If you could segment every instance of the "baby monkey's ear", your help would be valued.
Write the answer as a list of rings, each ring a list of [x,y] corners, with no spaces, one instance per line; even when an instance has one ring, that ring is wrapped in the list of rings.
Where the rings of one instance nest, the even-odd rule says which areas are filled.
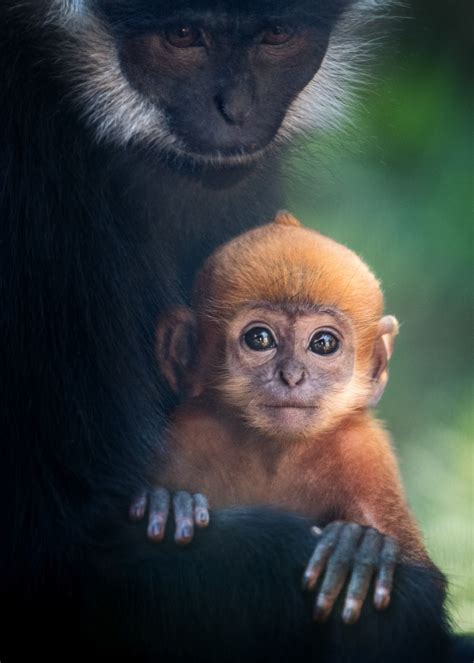
[[[370,406],[376,406],[380,400],[384,392],[388,379],[388,363],[394,349],[395,338],[399,330],[399,324],[397,320],[394,316],[385,316],[380,321],[378,327],[378,331],[374,349],[372,369],[372,387],[368,404]]]
[[[179,306],[161,316],[158,322],[156,333],[156,356],[163,374],[175,394],[181,395],[185,392],[193,362],[196,345],[197,327],[195,315],[187,306]]]

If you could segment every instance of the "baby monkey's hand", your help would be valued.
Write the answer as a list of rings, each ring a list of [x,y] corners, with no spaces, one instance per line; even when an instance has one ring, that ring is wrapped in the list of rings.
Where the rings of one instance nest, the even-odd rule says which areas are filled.
[[[303,585],[305,590],[313,590],[324,571],[324,577],[318,590],[314,610],[314,620],[322,622],[328,618],[348,578],[350,577],[342,614],[343,621],[348,624],[354,623],[358,620],[373,577],[375,575],[374,605],[377,609],[382,610],[388,607],[393,583],[393,578],[398,556],[398,547],[393,539],[380,533],[376,530],[352,523],[336,521],[330,524],[322,530],[313,527],[313,532],[318,538],[315,550],[309,562],[304,575]]]
[[[192,541],[194,533],[194,527],[203,528],[209,524],[209,517],[208,502],[204,495],[198,493],[192,495],[184,490],[173,493],[162,487],[157,487],[150,491],[145,491],[134,499],[129,510],[130,519],[136,522],[143,520],[148,509],[148,518],[147,535],[150,540],[156,542],[161,542],[164,537],[171,504],[173,509],[175,525],[175,540],[178,545],[187,545]]]

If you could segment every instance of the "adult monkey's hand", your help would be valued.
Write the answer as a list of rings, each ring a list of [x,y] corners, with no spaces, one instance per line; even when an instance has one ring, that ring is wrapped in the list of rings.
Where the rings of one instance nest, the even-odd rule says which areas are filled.
[[[323,575],[322,581],[317,593],[314,609],[314,620],[322,622],[328,618],[348,578],[349,580],[342,615],[343,621],[348,624],[354,623],[359,619],[362,607],[367,597],[372,579],[375,575],[374,605],[379,610],[385,610],[390,602],[393,578],[398,556],[398,546],[394,539],[381,533],[376,530],[353,523],[335,521],[322,530],[313,527],[313,532],[318,538],[315,549],[304,574],[303,587],[309,591],[314,590],[319,579]]]
[[[171,507],[174,515],[175,527],[175,542],[180,545],[187,545],[192,541],[194,534],[194,527],[205,528],[209,523],[209,517],[208,502],[205,496],[199,493],[193,494],[183,491],[179,491],[172,493],[163,487],[157,487],[150,491],[144,491],[133,500],[129,510],[130,519],[136,522],[143,520],[148,510],[148,517],[147,536],[151,541],[159,542],[163,540]]]

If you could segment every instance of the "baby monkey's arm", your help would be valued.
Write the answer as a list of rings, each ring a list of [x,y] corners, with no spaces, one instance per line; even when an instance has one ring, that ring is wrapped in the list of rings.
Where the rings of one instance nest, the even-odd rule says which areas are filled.
[[[353,423],[339,434],[334,452],[338,459],[338,465],[330,474],[331,485],[327,489],[340,495],[338,513],[343,520],[331,523],[319,535],[314,553],[308,565],[304,578],[304,586],[312,590],[324,573],[315,606],[315,619],[323,621],[328,617],[349,576],[343,614],[343,620],[350,624],[358,619],[374,578],[374,603],[377,609],[385,609],[390,601],[396,562],[401,560],[430,565],[418,528],[406,502],[395,459],[386,431],[368,414],[354,416]]]

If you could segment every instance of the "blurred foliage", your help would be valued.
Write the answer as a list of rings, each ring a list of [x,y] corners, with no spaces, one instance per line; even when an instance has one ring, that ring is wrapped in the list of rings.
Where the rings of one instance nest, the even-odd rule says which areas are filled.
[[[387,312],[395,313],[402,325],[391,370],[391,380],[379,412],[393,434],[410,502],[421,525],[431,556],[449,576],[452,620],[459,631],[474,631],[474,485],[472,333],[473,164],[472,109],[468,71],[472,6],[458,2],[458,15],[444,3],[422,0],[413,9],[414,18],[398,25],[397,48],[388,50],[377,68],[371,92],[363,94],[364,106],[359,108],[352,128],[328,139],[314,135],[291,160],[291,209],[306,223],[355,249],[369,264],[384,284]]]

